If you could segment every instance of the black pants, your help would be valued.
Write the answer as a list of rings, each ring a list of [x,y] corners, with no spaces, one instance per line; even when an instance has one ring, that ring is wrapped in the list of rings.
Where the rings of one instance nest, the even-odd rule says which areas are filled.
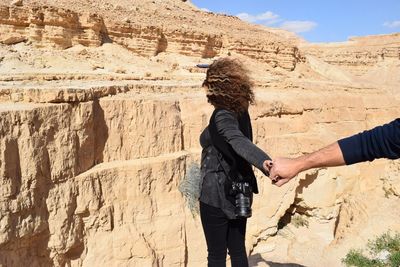
[[[231,260],[231,267],[248,267],[248,263],[245,246],[245,236],[247,219],[241,219],[229,220],[221,209],[210,206],[204,203],[200,202],[200,215],[208,249],[208,267],[226,267],[226,261],[227,251],[228,249]]]

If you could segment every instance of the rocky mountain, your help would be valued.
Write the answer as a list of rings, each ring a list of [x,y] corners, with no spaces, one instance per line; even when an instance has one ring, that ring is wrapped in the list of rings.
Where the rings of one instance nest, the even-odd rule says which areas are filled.
[[[400,39],[398,34],[354,38],[345,43],[311,44],[287,32],[249,24],[231,16],[201,11],[187,1],[89,0],[31,0],[17,1],[3,0],[0,9],[0,266],[205,266],[206,248],[199,218],[192,215],[178,189],[189,165],[199,159],[201,149],[198,140],[199,134],[206,125],[212,110],[200,85],[206,74],[195,64],[212,62],[216,57],[229,56],[240,58],[251,71],[254,80],[257,103],[250,111],[254,126],[255,142],[272,156],[295,156],[311,152],[340,138],[387,122],[399,116]],[[253,215],[248,224],[247,246],[252,266],[272,266],[276,263],[294,263],[309,266],[341,266],[341,260],[350,248],[362,246],[369,239],[388,230],[399,230],[400,162],[380,160],[347,167],[309,170],[283,188],[276,188],[258,171],[260,194],[255,197]]]

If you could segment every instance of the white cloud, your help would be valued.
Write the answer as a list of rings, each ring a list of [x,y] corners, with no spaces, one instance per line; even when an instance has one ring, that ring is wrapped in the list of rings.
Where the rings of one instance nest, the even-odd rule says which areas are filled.
[[[210,12],[211,11],[206,8],[201,8],[199,9],[206,12]]]
[[[396,28],[400,27],[400,20],[397,21],[385,22],[383,25],[390,28]]]
[[[237,14],[237,18],[238,17],[243,20],[248,22],[262,24],[267,24],[276,23],[279,17],[279,15],[275,14],[274,13],[270,11],[266,11],[266,12],[260,14],[254,15],[246,13],[243,13]]]
[[[310,31],[317,27],[317,23],[312,21],[286,21],[280,18],[280,16],[270,11],[265,12],[260,14],[255,15],[246,13],[240,13],[235,16],[239,17],[242,20],[252,23],[261,24],[265,25],[270,26],[275,24],[275,26],[289,31],[297,33],[306,32]],[[280,22],[282,23],[279,26],[276,24]]]
[[[307,32],[313,30],[317,25],[317,23],[312,21],[285,21],[278,27],[292,32],[298,33],[305,32]]]

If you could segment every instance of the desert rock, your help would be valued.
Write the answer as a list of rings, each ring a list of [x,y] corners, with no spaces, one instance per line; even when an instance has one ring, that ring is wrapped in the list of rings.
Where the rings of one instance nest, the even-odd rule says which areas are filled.
[[[255,143],[273,156],[295,156],[311,152],[340,138],[384,123],[399,117],[400,38],[398,34],[360,37],[339,44],[311,44],[287,32],[249,24],[231,16],[200,11],[188,1],[121,1],[105,0],[93,1],[25,0],[23,6],[13,5],[11,0],[4,0],[0,8],[0,266],[205,266],[206,248],[199,218],[191,214],[178,188],[189,164],[199,160],[201,150],[198,139],[201,131],[207,124],[212,109],[207,102],[201,84],[206,72],[194,66],[199,63],[209,63],[216,58],[229,55],[241,59],[251,71],[255,84],[257,104],[250,109],[254,127]],[[368,239],[388,230],[399,230],[400,161],[379,160],[347,167],[311,170],[301,174],[285,187],[277,188],[258,172],[260,194],[255,197],[253,215],[248,224],[247,248],[252,266],[268,266],[274,263],[294,263],[309,266],[341,266],[341,258],[352,248],[364,245]]]

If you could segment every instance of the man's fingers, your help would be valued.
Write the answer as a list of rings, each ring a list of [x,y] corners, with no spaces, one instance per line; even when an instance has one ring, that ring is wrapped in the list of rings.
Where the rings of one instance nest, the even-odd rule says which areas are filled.
[[[278,176],[276,173],[275,169],[273,168],[271,168],[270,171],[270,176],[269,176],[271,180],[276,180],[276,179]]]
[[[270,177],[272,184],[276,185],[276,184],[279,180],[281,178],[276,176],[274,177]]]
[[[280,179],[273,184],[277,186],[280,187],[289,181],[291,179]]]

